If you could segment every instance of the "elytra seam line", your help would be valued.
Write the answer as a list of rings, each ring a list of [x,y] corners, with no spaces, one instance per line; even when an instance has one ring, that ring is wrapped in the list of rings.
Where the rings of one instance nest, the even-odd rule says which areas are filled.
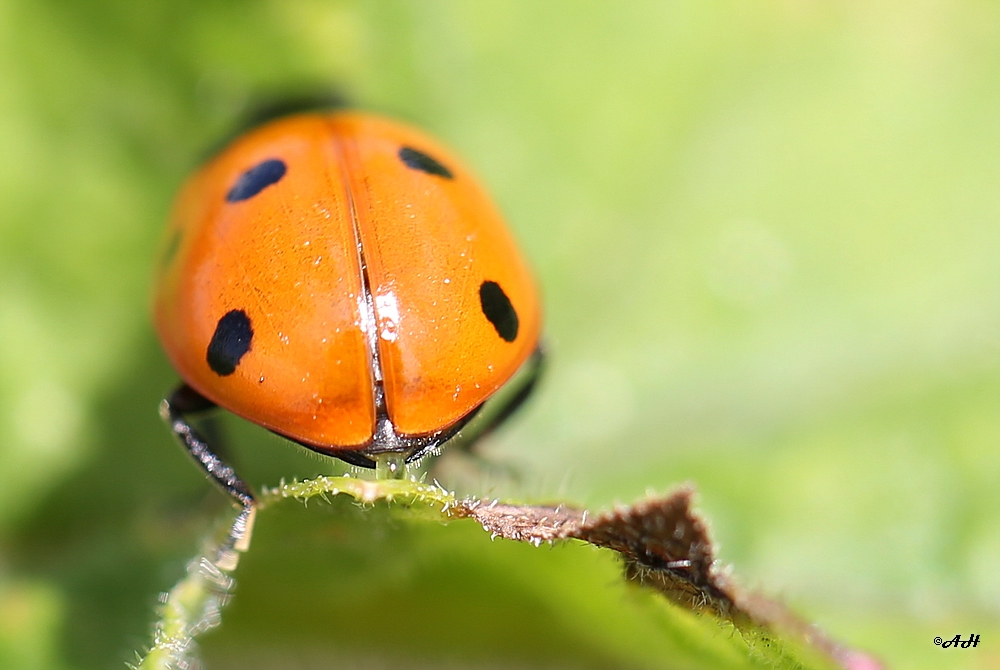
[[[357,208],[348,173],[350,165],[343,139],[334,136],[333,140],[339,164],[341,180],[346,197],[361,270],[362,288],[364,295],[364,307],[367,313],[365,317],[370,328],[366,334],[366,341],[372,366],[373,378],[373,397],[376,415],[376,422],[373,439],[377,439],[381,421],[389,421],[385,398],[383,375],[378,348],[378,327],[367,264],[359,226]]]

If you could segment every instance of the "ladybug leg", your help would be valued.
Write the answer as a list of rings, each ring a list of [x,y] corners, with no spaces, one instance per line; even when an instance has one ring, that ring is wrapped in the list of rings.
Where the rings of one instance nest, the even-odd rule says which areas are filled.
[[[520,387],[514,392],[510,398],[477,432],[472,435],[469,443],[470,447],[477,441],[492,433],[518,411],[535,390],[545,368],[546,354],[542,344],[539,344],[527,362],[525,374]]]
[[[226,492],[241,509],[230,533],[230,545],[238,551],[244,551],[248,548],[256,507],[256,501],[250,488],[223,459],[217,455],[205,439],[188,421],[186,416],[214,408],[215,404],[184,383],[160,403],[160,415],[169,425],[171,430],[188,452],[216,484]]]
[[[546,355],[543,345],[539,344],[531,356],[525,364],[525,369],[519,385],[502,406],[497,409],[486,421],[477,426],[470,426],[470,430],[459,435],[456,445],[459,451],[470,453],[477,442],[497,429],[520,409],[536,388],[544,370]]]

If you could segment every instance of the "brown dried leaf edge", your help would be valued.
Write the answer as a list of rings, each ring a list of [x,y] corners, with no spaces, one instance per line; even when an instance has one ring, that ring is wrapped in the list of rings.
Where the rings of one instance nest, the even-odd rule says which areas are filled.
[[[481,500],[468,500],[455,502],[449,511],[453,517],[474,519],[494,536],[537,544],[567,539],[576,539],[615,550],[624,558],[626,579],[656,590],[678,605],[728,621],[741,631],[758,630],[793,636],[822,653],[846,670],[880,670],[883,666],[869,655],[843,645],[795,615],[779,602],[742,589],[719,565],[706,523],[692,508],[694,488],[683,486],[663,497],[654,497],[595,516],[571,507],[521,506]]]

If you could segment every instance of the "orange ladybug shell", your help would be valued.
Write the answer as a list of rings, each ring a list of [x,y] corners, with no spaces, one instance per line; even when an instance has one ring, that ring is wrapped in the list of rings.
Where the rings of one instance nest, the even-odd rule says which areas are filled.
[[[457,424],[499,389],[538,347],[541,310],[532,276],[491,201],[456,158],[425,136],[405,126],[368,114],[301,115],[269,123],[236,141],[185,184],[168,230],[154,305],[156,327],[169,357],[185,382],[217,404],[285,436],[322,451],[361,450],[373,444],[380,397],[396,434],[406,437],[432,435]]]

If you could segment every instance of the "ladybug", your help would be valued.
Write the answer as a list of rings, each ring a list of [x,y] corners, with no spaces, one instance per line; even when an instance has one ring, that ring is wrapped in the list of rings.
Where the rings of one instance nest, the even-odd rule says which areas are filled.
[[[496,427],[527,399],[542,369],[540,300],[532,275],[494,205],[466,168],[439,144],[412,128],[368,113],[304,113],[269,122],[234,141],[185,183],[167,230],[155,288],[154,317],[160,341],[183,382],[161,405],[161,414],[199,465],[243,507],[245,520],[252,520],[254,493],[189,422],[190,416],[219,406],[308,448],[361,467],[374,467],[382,454],[415,462],[452,439],[511,378],[517,385],[469,437],[473,440]]]

